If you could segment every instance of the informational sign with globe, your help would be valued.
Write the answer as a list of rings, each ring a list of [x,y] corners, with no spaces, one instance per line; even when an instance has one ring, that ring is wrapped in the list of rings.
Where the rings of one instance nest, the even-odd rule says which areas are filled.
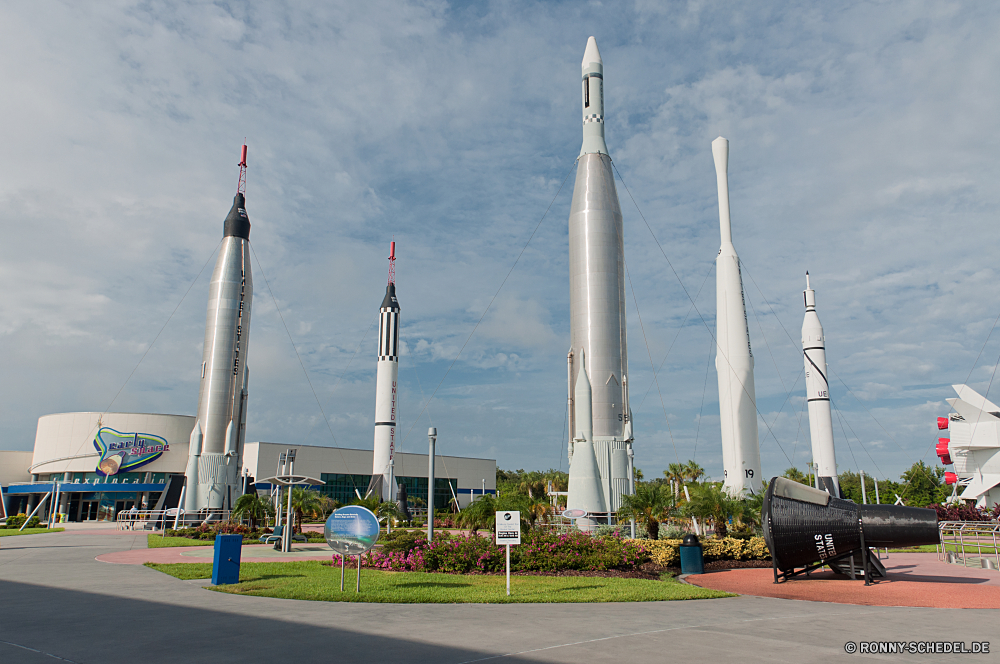
[[[324,537],[333,551],[343,556],[358,556],[370,550],[377,542],[380,531],[380,525],[375,515],[365,507],[353,505],[343,507],[334,511],[327,520],[324,529]]]

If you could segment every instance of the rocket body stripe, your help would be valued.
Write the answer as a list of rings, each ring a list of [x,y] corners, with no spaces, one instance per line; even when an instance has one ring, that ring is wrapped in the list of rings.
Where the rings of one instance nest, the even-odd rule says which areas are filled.
[[[397,428],[398,398],[398,342],[400,309],[395,293],[394,282],[387,285],[386,294],[380,309],[380,317],[377,366],[373,465],[372,480],[368,489],[378,493],[382,500],[395,500],[395,481],[390,475],[390,462],[394,457]]]
[[[721,247],[716,261],[717,289],[716,365],[718,378],[721,432],[725,490],[733,495],[759,492],[761,488],[761,475],[753,369],[754,362],[750,346],[747,318],[739,259],[732,241],[728,185],[728,141],[720,136],[712,144],[717,176],[719,202]]]
[[[203,355],[203,372],[200,385],[197,422],[201,430],[200,454],[196,473],[190,473],[185,509],[230,508],[227,502],[240,487],[236,485],[243,441],[247,376],[246,364],[253,290],[249,246],[249,225],[243,194],[238,194],[224,226],[225,235],[210,284]]]
[[[832,423],[832,418],[825,347],[825,336],[823,328],[815,308],[815,291],[809,287],[809,278],[807,274],[807,287],[804,293],[806,309],[802,330],[802,338],[807,397],[813,460],[818,466],[817,475],[820,482],[820,487],[835,496],[839,497],[839,480],[836,470],[836,462]]]
[[[574,442],[570,473],[569,503],[579,502],[583,484],[596,481],[575,476],[574,469],[589,477],[591,460],[597,465],[601,510],[618,510],[621,495],[629,492],[625,426],[629,414],[623,384],[628,371],[627,362],[622,215],[604,135],[603,65],[595,40],[590,37],[582,65],[584,89],[583,102],[583,144],[579,158],[569,220],[570,307],[571,346],[574,356],[569,366],[569,384],[576,393],[571,395],[574,411],[571,431],[572,439],[588,441],[582,448]],[[581,403],[580,377],[584,367],[589,379],[589,404]]]

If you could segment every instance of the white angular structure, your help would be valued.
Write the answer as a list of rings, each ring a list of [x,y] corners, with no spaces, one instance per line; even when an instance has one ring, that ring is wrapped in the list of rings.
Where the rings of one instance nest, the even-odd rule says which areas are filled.
[[[252,284],[249,240],[250,224],[245,207],[245,187],[246,149],[243,145],[240,180],[233,205],[224,223],[224,238],[210,284],[197,419],[190,440],[184,510],[191,512],[206,509],[230,509],[239,495],[240,456],[245,436],[248,372],[246,364],[252,297]]]
[[[724,475],[724,489],[733,496],[759,493],[762,486],[753,370],[754,360],[750,346],[746,311],[739,259],[732,241],[728,183],[728,167],[729,141],[721,136],[711,142],[717,177],[720,219],[721,247],[716,260],[717,292],[716,364],[718,380]]]
[[[954,464],[954,472],[945,473],[946,484],[957,484],[956,489],[963,489],[957,496],[980,507],[992,508],[994,504],[1000,503],[1000,407],[988,400],[966,385],[953,385],[958,397],[946,400],[955,411],[946,418],[938,418],[939,429],[950,428],[950,439],[940,438],[937,451],[943,463]]]
[[[823,328],[816,311],[815,291],[810,288],[809,272],[806,272],[806,288],[804,292],[805,315],[801,333],[804,359],[805,377],[813,460],[817,465],[817,475],[820,489],[824,490],[834,497],[840,497],[839,482],[836,467],[836,460],[833,436],[831,406],[825,350],[825,337]]]
[[[594,37],[589,37],[582,65],[583,140],[569,218],[570,309],[571,321],[571,354],[569,358],[570,420],[570,459],[568,505],[589,504],[606,512],[617,512],[621,495],[629,493],[627,448],[630,442],[631,431],[626,386],[627,365],[622,216],[604,136],[603,64]],[[591,496],[596,490],[600,495],[599,502]],[[592,472],[592,463],[596,463],[597,473]],[[589,399],[581,396],[590,391]]]
[[[400,309],[396,296],[394,279],[395,241],[390,244],[390,260],[389,277],[385,295],[380,307],[378,353],[376,385],[374,448],[372,479],[367,491],[380,496],[382,501],[394,501],[396,497],[396,482],[392,476],[397,424],[397,391],[399,364],[399,319]]]

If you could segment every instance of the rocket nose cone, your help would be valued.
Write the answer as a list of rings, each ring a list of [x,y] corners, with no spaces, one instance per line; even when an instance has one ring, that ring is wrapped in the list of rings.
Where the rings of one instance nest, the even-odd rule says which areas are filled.
[[[724,172],[728,170],[729,142],[726,138],[720,136],[712,141],[712,149],[713,155],[716,165],[717,171]]]
[[[596,40],[593,36],[590,36],[588,40],[582,64],[583,67],[587,67],[590,63],[596,63],[603,64],[597,45]]]
[[[233,236],[249,239],[250,223],[246,210],[245,198],[243,194],[237,193],[232,207],[224,222],[224,237]]]

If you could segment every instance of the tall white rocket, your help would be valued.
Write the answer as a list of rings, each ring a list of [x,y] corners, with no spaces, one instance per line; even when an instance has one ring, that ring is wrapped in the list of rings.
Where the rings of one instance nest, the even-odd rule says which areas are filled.
[[[373,467],[372,478],[368,491],[377,495],[384,501],[394,501],[396,497],[396,483],[392,475],[391,461],[394,457],[397,409],[399,318],[400,308],[396,297],[394,280],[395,242],[390,243],[390,262],[388,282],[385,295],[380,307],[375,417]]]
[[[250,224],[245,207],[245,178],[247,149],[245,144],[242,148],[238,189],[232,207],[224,223],[224,236],[210,285],[197,418],[190,440],[189,460],[186,472],[185,510],[191,512],[206,509],[231,509],[241,490],[239,477],[246,422],[248,371],[246,364],[252,297],[252,284],[249,240]]]
[[[717,295],[716,364],[718,379],[725,490],[734,496],[758,493],[762,486],[753,370],[754,362],[750,346],[747,318],[739,259],[732,241],[728,183],[728,163],[729,141],[720,136],[711,143],[717,175],[721,238],[721,247],[716,261]]]
[[[804,295],[805,313],[802,329],[802,340],[812,452],[813,458],[818,467],[817,474],[821,488],[836,497],[840,496],[833,436],[831,408],[828,379],[828,366],[826,362],[824,329],[816,312],[815,291],[810,288],[810,279],[807,271]]]
[[[627,358],[622,217],[604,132],[603,65],[594,37],[589,37],[582,63],[582,103],[583,137],[569,219],[569,239],[571,348],[568,385],[572,414],[568,507],[595,512],[618,511],[621,495],[629,493],[627,449],[631,442],[631,415],[627,400]]]

